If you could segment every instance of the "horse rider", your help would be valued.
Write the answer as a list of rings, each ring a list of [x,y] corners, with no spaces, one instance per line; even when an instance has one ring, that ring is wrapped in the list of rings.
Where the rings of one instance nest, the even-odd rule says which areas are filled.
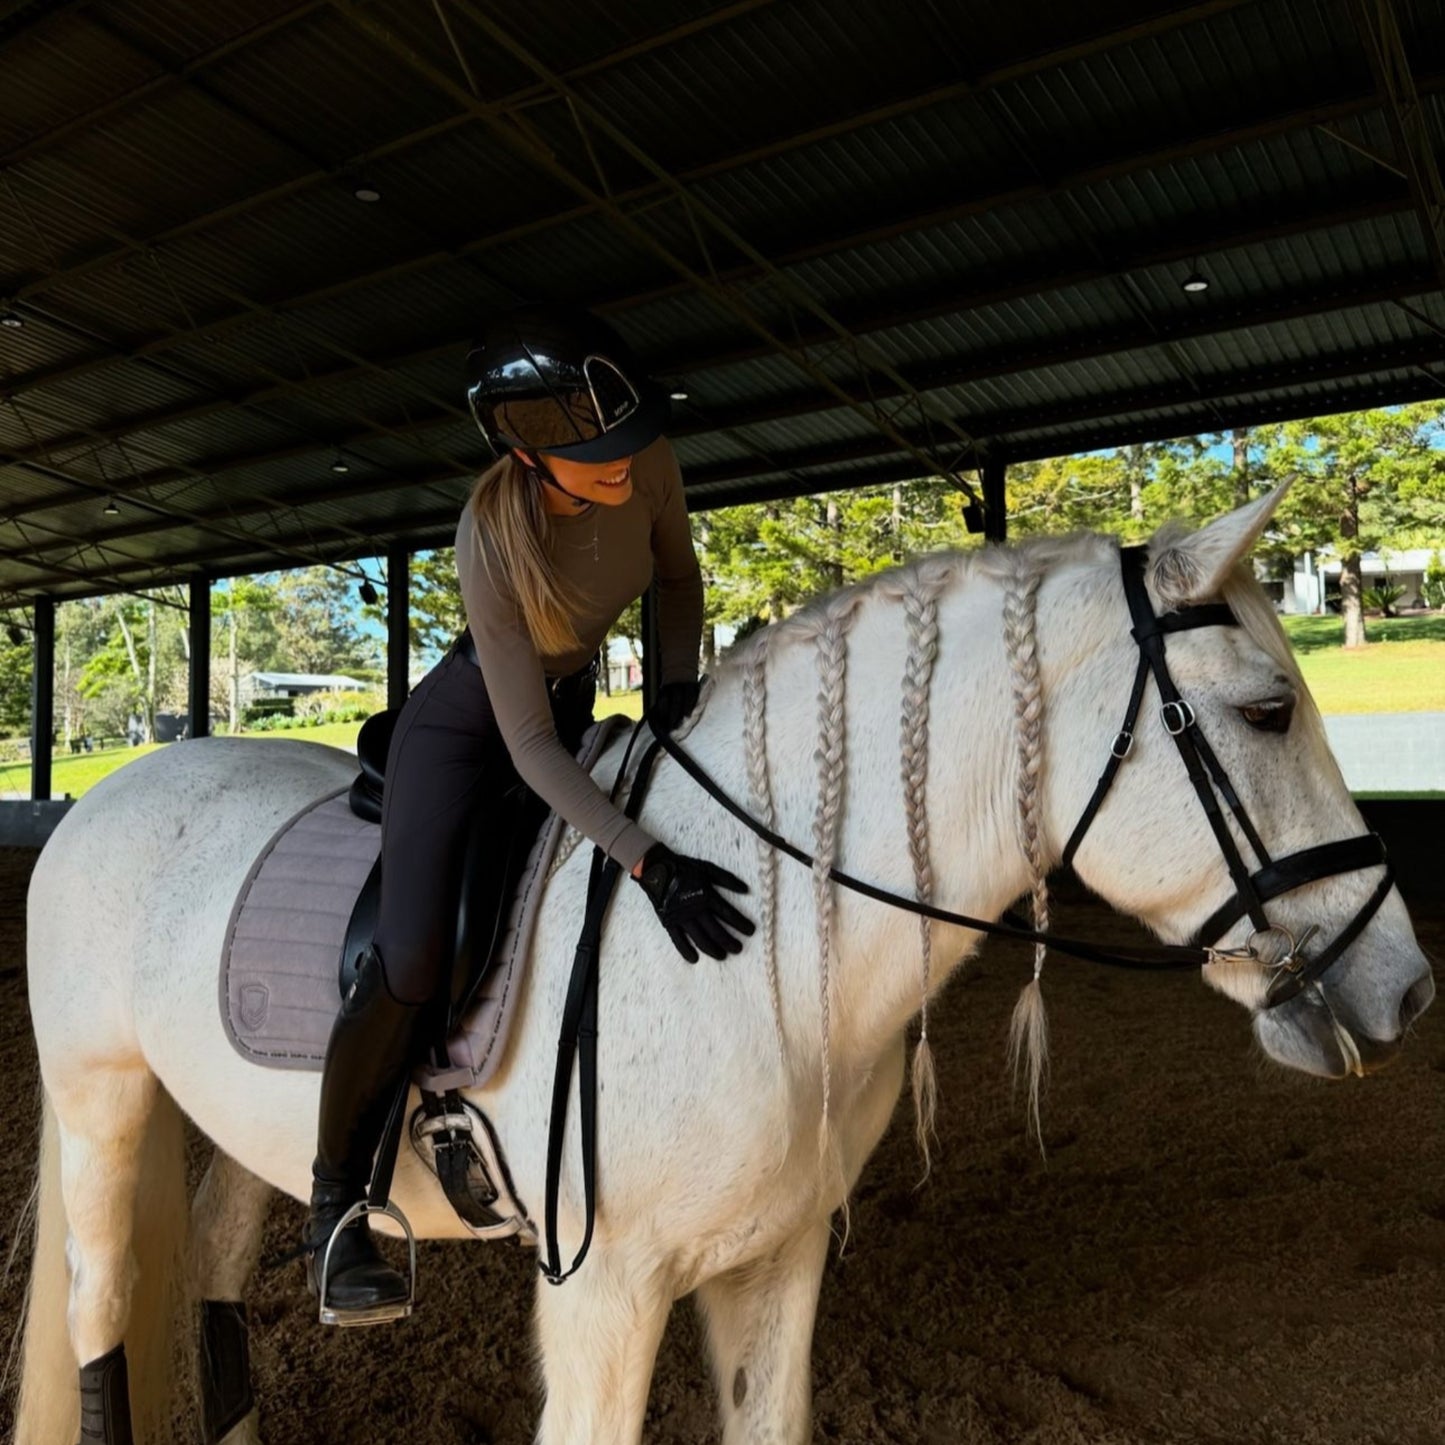
[[[573,752],[592,713],[598,650],[623,609],[656,581],[662,680],[649,720],[655,728],[674,728],[696,705],[703,594],[676,457],[664,435],[670,401],[612,329],[583,311],[529,310],[500,317],[475,341],[468,358],[470,408],[497,461],[477,480],[456,529],[456,563],[469,627],[412,692],[398,718],[388,752],[381,828],[381,890],[376,928],[330,1036],[324,1069],[310,1211],[304,1234],[309,1289],[320,1295],[323,1259],[333,1235],[325,1297],[337,1317],[363,1319],[407,1299],[408,1283],[380,1254],[363,1215],[337,1234],[342,1216],[365,1195],[390,1105],[416,1055],[422,1017],[439,992],[448,956],[461,842],[469,819],[515,777],[637,879],[685,960],[736,954],[754,925],[717,890],[747,891],[740,879],[707,861],[676,855],[623,815],[574,760]]]

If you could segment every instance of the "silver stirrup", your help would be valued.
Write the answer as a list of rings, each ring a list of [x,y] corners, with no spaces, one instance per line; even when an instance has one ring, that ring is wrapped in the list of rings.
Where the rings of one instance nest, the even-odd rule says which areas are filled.
[[[319,1322],[323,1325],[358,1327],[385,1324],[409,1317],[413,1310],[416,1284],[416,1245],[413,1232],[404,1214],[392,1202],[375,1207],[364,1198],[348,1209],[328,1239],[323,1258],[319,1291]],[[357,1219],[374,1214],[385,1215],[399,1224],[407,1240],[409,1257],[409,1275],[406,1299],[359,1310],[336,1310],[328,1304],[327,1293],[330,1278],[330,1261],[332,1248],[341,1232]]]

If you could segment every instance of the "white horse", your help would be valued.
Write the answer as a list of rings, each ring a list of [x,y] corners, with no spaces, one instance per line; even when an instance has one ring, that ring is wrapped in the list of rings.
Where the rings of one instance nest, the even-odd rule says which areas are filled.
[[[664,757],[647,800],[645,825],[680,852],[711,858],[751,882],[749,905],[765,926],[738,959],[684,966],[639,890],[622,883],[603,939],[599,1212],[592,1256],[568,1284],[537,1289],[535,1316],[545,1390],[541,1445],[625,1445],[639,1440],[655,1354],[673,1301],[696,1290],[704,1313],[726,1445],[810,1439],[810,1345],[831,1220],[889,1122],[905,1072],[905,1027],[980,938],[861,898],[765,848]],[[169,1306],[177,1295],[240,1301],[255,1263],[269,1189],[307,1197],[320,1075],[250,1066],[227,1043],[217,1005],[217,969],[229,912],[253,858],[283,819],[353,776],[354,760],[316,745],[218,740],[186,744],[127,766],[85,797],[64,820],[37,864],[29,896],[29,987],[45,1093],[35,1257],[27,1318],[17,1445],[75,1445],[78,1366],[126,1344],[138,1440],[165,1439],[173,1385]],[[1056,859],[1091,793],[1123,710],[1136,659],[1113,541],[1084,537],[924,559],[826,600],[760,635],[720,670],[686,745],[724,787],[787,836],[865,879],[994,919]],[[1206,627],[1170,638],[1168,664],[1272,852],[1282,854],[1364,831],[1266,599],[1239,563],[1274,507],[1269,497],[1188,535],[1156,535],[1147,578],[1158,610],[1226,596],[1243,625]],[[1218,848],[1156,710],[1146,707],[1138,739],[1075,863],[1091,888],[1168,940],[1184,940],[1232,891]],[[1263,1012],[1267,971],[1255,962],[1211,964],[1204,978],[1250,1007],[1263,1051],[1282,1063],[1332,1077],[1376,1063],[1430,1000],[1434,987],[1397,892],[1389,896],[1316,993]],[[555,1040],[589,868],[582,848],[553,877],[505,1067],[474,1100],[495,1123],[523,1201],[541,1201]],[[1270,904],[1273,921],[1338,934],[1381,877],[1373,868],[1319,880]],[[422,1237],[466,1237],[431,1176],[404,1152],[392,1195]],[[179,1120],[182,1109],[219,1148],[186,1223]],[[563,1246],[580,1239],[582,1210],[574,1133],[562,1182]],[[228,1445],[260,1440],[255,1412],[227,1435]],[[1294,702],[1286,736],[1257,724]],[[297,1310],[309,1309],[297,1266]]]

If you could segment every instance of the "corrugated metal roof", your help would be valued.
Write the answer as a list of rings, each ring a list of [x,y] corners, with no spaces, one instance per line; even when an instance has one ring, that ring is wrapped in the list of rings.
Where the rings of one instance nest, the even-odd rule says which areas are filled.
[[[0,592],[66,595],[170,577],[449,540],[460,498],[487,455],[461,408],[461,356],[480,315],[518,300],[596,305],[686,399],[672,427],[698,503],[895,476],[920,466],[890,433],[925,434],[906,392],[1004,458],[1434,393],[1445,362],[1444,259],[1421,222],[1347,0],[1282,0],[1172,7],[1099,0],[1042,10],[995,5],[957,16],[925,0],[799,0],[788,5],[687,0],[546,0],[490,16],[581,98],[581,115],[461,6],[446,12],[488,116],[468,110],[466,73],[432,6],[369,0],[355,24],[337,7],[298,0],[124,0],[12,16],[0,54],[0,302],[26,324],[0,330]],[[1445,4],[1399,0],[1399,25],[1436,147],[1445,141]],[[614,124],[752,248],[741,250],[604,132]],[[1179,288],[1194,268],[1211,282],[1199,297]],[[383,193],[371,206],[352,194],[363,179]]]

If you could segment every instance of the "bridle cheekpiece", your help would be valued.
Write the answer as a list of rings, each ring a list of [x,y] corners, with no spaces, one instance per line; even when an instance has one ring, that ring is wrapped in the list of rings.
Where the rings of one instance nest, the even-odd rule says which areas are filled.
[[[1180,695],[1167,666],[1166,639],[1173,633],[1211,626],[1238,626],[1238,620],[1227,604],[1213,602],[1156,615],[1145,586],[1147,548],[1121,547],[1121,571],[1139,657],[1124,718],[1096,787],[1067,843],[1061,862],[1070,865],[1107,795],[1121,765],[1131,755],[1144,693],[1151,675],[1159,692],[1161,724],[1176,744],[1234,884],[1234,895],[1199,926],[1191,945],[1204,948],[1211,962],[1253,961],[1273,973],[1262,1008],[1275,1008],[1316,983],[1369,923],[1394,884],[1382,840],[1373,833],[1309,848],[1277,860],[1272,859],[1224,770],[1199,727],[1193,706]],[[1297,938],[1287,929],[1269,921],[1263,905],[1282,894],[1325,877],[1377,866],[1384,867],[1382,879],[1354,917],[1322,951],[1308,957],[1303,950],[1318,928],[1311,924]],[[1254,927],[1242,948],[1218,949],[1214,943],[1246,915]],[[1259,865],[1250,872],[1227,821],[1226,807]]]

